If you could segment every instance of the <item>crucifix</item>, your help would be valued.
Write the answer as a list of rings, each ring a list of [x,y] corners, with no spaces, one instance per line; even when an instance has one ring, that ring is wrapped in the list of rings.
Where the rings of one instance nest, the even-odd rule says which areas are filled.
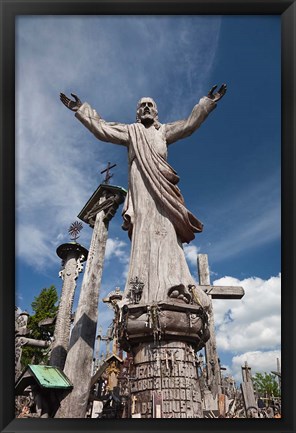
[[[221,369],[217,351],[215,333],[213,307],[211,300],[208,312],[208,325],[210,333],[210,339],[205,344],[206,369],[207,371],[207,383],[215,400],[216,395],[222,393],[221,382]],[[199,279],[200,288],[208,295],[210,299],[241,299],[244,295],[244,289],[239,286],[212,286],[210,283],[210,273],[208,263],[208,258],[207,254],[198,254],[198,259],[197,259]]]
[[[132,403],[131,414],[134,414],[136,409],[135,405],[136,405],[137,398],[134,394],[132,397]]]
[[[115,291],[110,292],[107,296],[107,297],[103,298],[102,301],[107,304],[108,307],[112,309],[115,313],[115,316],[120,314],[118,305],[116,304],[121,300],[123,296],[123,292],[121,292],[119,287],[115,287]],[[118,353],[121,358],[122,354],[122,351],[119,346],[118,343],[117,332],[117,328],[113,328],[113,336],[114,334],[113,341],[113,347],[112,351],[115,355],[116,354]],[[116,319],[113,322],[113,326],[115,327],[117,322]]]
[[[106,173],[105,177],[104,184],[109,184],[110,179],[113,177],[113,174],[110,174],[110,169],[114,168],[117,164],[113,164],[111,167],[110,162],[108,162],[107,168],[102,171],[101,170],[101,174]]]
[[[245,362],[245,364],[242,368],[241,366],[242,370],[242,372],[243,382],[247,382],[251,381],[251,369],[248,365],[246,360]]]

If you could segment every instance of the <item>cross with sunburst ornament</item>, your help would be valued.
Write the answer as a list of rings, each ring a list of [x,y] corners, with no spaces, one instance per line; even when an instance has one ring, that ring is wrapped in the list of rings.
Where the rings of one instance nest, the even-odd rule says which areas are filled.
[[[68,232],[70,235],[70,239],[75,242],[76,242],[79,237],[80,231],[82,230],[83,226],[81,222],[77,221],[74,221],[70,226],[68,230]]]

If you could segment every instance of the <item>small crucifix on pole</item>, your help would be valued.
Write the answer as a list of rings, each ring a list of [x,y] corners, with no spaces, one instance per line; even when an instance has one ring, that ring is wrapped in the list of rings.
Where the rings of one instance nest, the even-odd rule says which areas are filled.
[[[110,162],[108,162],[107,168],[102,171],[101,170],[101,174],[106,173],[105,178],[103,183],[105,184],[109,184],[110,179],[113,177],[113,174],[110,174],[110,169],[114,168],[117,164],[112,165],[111,167]]]

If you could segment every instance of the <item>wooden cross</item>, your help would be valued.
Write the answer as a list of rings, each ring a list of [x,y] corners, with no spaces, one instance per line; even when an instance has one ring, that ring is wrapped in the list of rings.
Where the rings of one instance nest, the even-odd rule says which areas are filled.
[[[247,418],[249,418],[251,414],[248,412],[249,408],[257,408],[257,402],[255,396],[253,384],[252,379],[251,369],[248,365],[246,360],[245,362],[245,366],[241,366],[242,372],[242,377],[243,381],[241,384],[241,389]]]
[[[110,342],[112,341],[112,337],[108,335],[104,336],[101,336],[101,340],[106,342],[106,356],[109,356],[111,352],[110,351]]]
[[[242,369],[242,374],[243,382],[247,382],[251,381],[251,369],[248,365],[246,360],[245,362],[245,366],[241,367]]]
[[[110,179],[113,177],[113,174],[110,174],[110,169],[115,167],[118,164],[115,164],[111,166],[109,161],[107,167],[107,168],[102,171],[101,170],[101,174],[105,173],[106,171],[106,174],[104,182],[105,184],[109,184]]]
[[[207,383],[215,400],[216,395],[222,393],[221,380],[221,369],[217,351],[215,333],[212,299],[241,299],[244,295],[244,288],[237,286],[212,286],[210,283],[210,275],[208,263],[208,258],[207,254],[198,254],[198,260],[197,258],[198,266],[199,282],[200,288],[210,297],[210,304],[208,312],[208,325],[210,333],[210,339],[206,342],[205,347],[206,366],[207,374]]]

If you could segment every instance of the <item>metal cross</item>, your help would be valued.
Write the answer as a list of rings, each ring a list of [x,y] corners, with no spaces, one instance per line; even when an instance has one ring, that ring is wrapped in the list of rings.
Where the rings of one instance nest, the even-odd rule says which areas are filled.
[[[110,174],[110,169],[115,167],[118,164],[113,164],[115,165],[110,166],[110,162],[108,162],[107,168],[102,171],[101,170],[101,174],[105,173],[106,171],[106,174],[104,182],[105,184],[109,184],[110,179],[113,177],[113,174]]]

